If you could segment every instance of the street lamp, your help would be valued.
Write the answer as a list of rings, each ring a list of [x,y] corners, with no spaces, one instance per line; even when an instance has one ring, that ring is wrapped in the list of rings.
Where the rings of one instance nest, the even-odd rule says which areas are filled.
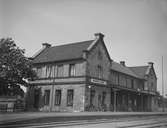
[[[162,108],[163,106],[162,110],[164,113],[164,84],[163,71],[163,55],[162,57]]]
[[[137,88],[138,95],[140,95],[140,93],[141,89],[139,88]]]

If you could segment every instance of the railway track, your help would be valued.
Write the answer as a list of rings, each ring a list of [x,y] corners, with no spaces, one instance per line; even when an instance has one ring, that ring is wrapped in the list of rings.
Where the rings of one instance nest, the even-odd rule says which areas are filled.
[[[120,118],[116,119],[102,119],[86,120],[68,121],[61,121],[57,122],[57,121],[38,123],[39,122],[34,123],[24,124],[13,124],[15,123],[9,124],[2,124],[1,123],[0,128],[37,128],[58,128],[56,127],[65,128],[102,128],[139,128],[167,128],[167,116],[153,116],[141,117],[135,116],[137,117]]]

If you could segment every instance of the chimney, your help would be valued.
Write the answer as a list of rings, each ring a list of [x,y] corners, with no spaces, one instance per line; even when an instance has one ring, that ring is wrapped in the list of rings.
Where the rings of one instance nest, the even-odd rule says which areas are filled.
[[[120,64],[123,66],[125,66],[125,61],[120,61]]]
[[[47,43],[43,43],[42,46],[43,44],[43,48],[47,48],[51,47],[51,44]]]
[[[43,47],[30,58],[28,59],[32,59],[31,60],[35,58],[37,56],[46,48],[52,47],[51,46],[51,44],[47,43],[42,43],[42,45]]]
[[[101,33],[96,33],[94,34],[96,39],[102,39],[103,41],[104,35]]]
[[[149,67],[153,67],[154,63],[152,62],[148,62]]]

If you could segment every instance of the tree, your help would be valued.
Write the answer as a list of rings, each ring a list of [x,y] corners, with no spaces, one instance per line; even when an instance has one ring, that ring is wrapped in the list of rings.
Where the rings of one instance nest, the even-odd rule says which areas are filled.
[[[37,76],[36,75],[34,71],[32,70],[32,66],[31,62],[28,58],[24,56],[25,50],[20,48],[16,46],[15,42],[10,38],[5,38],[7,39],[2,38],[4,39],[0,39],[0,95],[21,95],[21,97],[24,93],[22,89],[21,90],[20,85],[27,86],[28,86],[28,82],[27,84],[26,79],[32,79]]]

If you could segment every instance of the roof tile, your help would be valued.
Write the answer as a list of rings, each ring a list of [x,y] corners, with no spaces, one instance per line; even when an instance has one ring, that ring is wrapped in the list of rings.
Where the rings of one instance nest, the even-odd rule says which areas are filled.
[[[88,40],[90,41],[86,41],[74,43],[64,45],[56,46],[48,48],[47,48],[44,50],[37,56],[33,59],[33,63],[40,63],[51,62],[67,60],[73,59],[77,59],[82,58],[83,51],[86,50],[93,41],[94,40]]]
[[[141,77],[136,74],[129,68],[118,63],[113,61],[112,64],[111,69],[115,71],[119,72],[132,76],[136,78],[140,78],[141,80]]]
[[[137,66],[135,67],[129,67],[133,72],[139,76],[139,77],[144,78],[145,75],[147,71],[149,66]]]

